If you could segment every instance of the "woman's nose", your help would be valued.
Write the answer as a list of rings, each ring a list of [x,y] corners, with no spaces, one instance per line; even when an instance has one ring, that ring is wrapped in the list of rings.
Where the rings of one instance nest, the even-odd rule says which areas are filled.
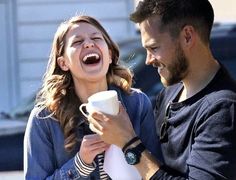
[[[84,44],[84,48],[89,48],[94,47],[94,42],[93,42],[90,40],[85,40]]]

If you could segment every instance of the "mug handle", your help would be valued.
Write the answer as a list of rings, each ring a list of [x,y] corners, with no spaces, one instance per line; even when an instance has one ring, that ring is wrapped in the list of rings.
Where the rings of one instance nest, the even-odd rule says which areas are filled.
[[[83,111],[83,107],[86,107],[87,103],[84,103],[80,105],[79,109],[84,116],[88,119],[88,115]],[[89,123],[89,127],[91,131],[96,132],[94,129],[95,129],[94,125],[91,123]]]
[[[96,133],[96,131],[94,125],[91,123],[89,123],[89,126],[90,130]]]
[[[87,118],[88,118],[88,114],[85,113],[83,109],[83,107],[86,107],[87,103],[84,103],[80,105],[79,109],[83,115]]]

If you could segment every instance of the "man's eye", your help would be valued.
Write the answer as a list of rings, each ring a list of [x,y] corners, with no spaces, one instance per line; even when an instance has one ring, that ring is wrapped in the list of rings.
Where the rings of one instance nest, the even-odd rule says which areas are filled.
[[[151,49],[150,47],[151,51],[156,52],[158,49],[158,47],[151,47]]]

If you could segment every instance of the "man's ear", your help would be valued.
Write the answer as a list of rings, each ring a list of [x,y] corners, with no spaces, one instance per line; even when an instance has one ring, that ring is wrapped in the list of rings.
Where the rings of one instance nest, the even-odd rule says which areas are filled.
[[[181,40],[184,46],[187,47],[192,47],[193,43],[194,44],[196,36],[196,32],[193,26],[188,25],[184,26],[184,27],[181,32]]]
[[[68,71],[69,70],[69,66],[68,68],[65,58],[62,56],[61,56],[57,58],[57,63],[62,70],[64,71]]]

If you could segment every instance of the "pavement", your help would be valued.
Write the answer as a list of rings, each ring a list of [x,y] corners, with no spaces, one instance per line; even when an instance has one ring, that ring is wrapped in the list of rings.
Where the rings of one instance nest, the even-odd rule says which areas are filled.
[[[23,173],[23,171],[8,171],[4,172],[0,172],[0,180],[24,180]]]
[[[12,180],[16,179],[17,180],[23,179],[23,172],[22,174],[23,166],[23,143],[24,133],[26,126],[26,121],[17,120],[11,119],[0,119],[0,180],[8,180],[8,179]]]
[[[4,136],[20,133],[24,132],[26,127],[27,122],[25,121],[9,119],[0,119],[0,136]]]

